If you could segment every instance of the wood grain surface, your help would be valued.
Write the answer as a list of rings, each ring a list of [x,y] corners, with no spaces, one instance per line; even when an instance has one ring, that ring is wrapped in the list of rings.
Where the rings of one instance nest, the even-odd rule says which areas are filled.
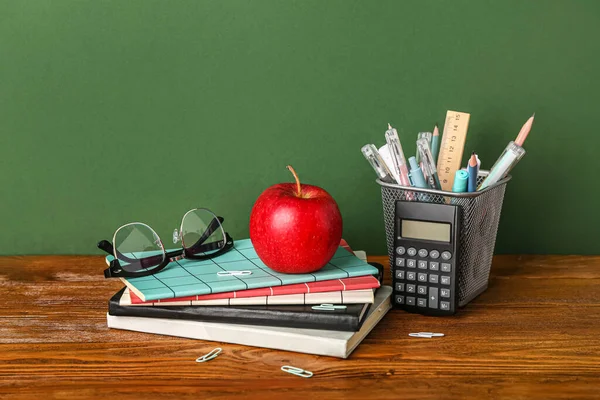
[[[455,398],[560,399],[600,398],[600,257],[556,256],[495,256],[488,290],[452,317],[427,317],[392,310],[347,360],[218,343],[107,329],[106,324],[107,299],[122,286],[117,280],[104,280],[101,273],[105,267],[102,257],[49,257],[0,257],[0,398],[89,398],[138,399],[161,398],[228,399],[236,397],[264,399],[297,399],[400,398],[433,399]],[[279,371],[282,365],[297,366],[314,372],[314,378],[304,379]],[[194,359],[217,346],[223,347],[223,353],[216,359],[204,364],[195,363]],[[441,331],[447,335],[439,339],[408,338],[408,332]],[[370,257],[371,261],[387,264],[387,257]]]

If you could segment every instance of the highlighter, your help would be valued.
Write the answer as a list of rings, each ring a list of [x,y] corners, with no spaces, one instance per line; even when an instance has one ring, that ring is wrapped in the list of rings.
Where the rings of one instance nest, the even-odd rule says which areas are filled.
[[[437,190],[441,190],[441,185],[437,173],[436,163],[434,161],[429,147],[429,143],[426,138],[422,138],[416,141],[418,153],[420,156],[421,167],[427,184],[429,188]]]
[[[467,192],[467,186],[469,178],[469,174],[467,171],[463,170],[457,170],[455,175],[454,184],[453,182],[452,192],[458,193],[462,193]]]

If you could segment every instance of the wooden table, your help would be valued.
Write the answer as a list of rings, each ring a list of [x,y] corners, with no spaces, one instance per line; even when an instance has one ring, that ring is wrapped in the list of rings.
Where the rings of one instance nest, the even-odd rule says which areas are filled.
[[[79,398],[102,397],[117,399],[231,398],[236,396],[265,399],[412,398],[427,399],[458,398],[462,399],[507,398],[513,399],[600,398],[600,257],[554,256],[497,256],[494,260],[489,289],[452,318],[425,317],[392,310],[347,360],[223,344],[224,354],[207,364],[196,364],[194,359],[216,347],[215,343],[107,329],[105,317],[108,298],[121,287],[119,281],[102,279],[104,265],[102,257],[68,257],[0,257],[0,398]],[[287,363],[315,372],[314,378],[304,379],[280,372],[279,368]],[[446,336],[440,339],[408,338],[407,333],[418,331],[444,332]],[[386,257],[374,257],[370,260],[387,264]]]

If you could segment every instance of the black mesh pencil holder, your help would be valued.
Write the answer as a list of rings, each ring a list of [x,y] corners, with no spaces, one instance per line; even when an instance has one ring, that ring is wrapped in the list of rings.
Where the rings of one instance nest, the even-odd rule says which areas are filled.
[[[457,193],[445,191],[409,187],[377,181],[381,188],[388,253],[391,265],[393,264],[395,235],[394,231],[395,203],[399,200],[415,200],[443,204],[455,204],[462,208],[462,221],[460,236],[460,257],[457,270],[458,278],[458,305],[463,307],[487,288],[501,211],[507,182],[511,179],[510,175],[497,183],[481,191],[465,193]],[[480,170],[478,177],[478,186],[488,174],[488,171]]]

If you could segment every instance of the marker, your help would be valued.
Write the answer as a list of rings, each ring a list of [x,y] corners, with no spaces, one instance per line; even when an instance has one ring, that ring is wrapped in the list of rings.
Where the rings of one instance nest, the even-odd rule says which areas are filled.
[[[381,157],[376,147],[372,144],[367,144],[360,149],[364,156],[372,167],[377,175],[378,178],[383,182],[396,183],[391,174],[391,172]]]
[[[511,140],[500,157],[493,166],[488,175],[478,189],[478,190],[482,190],[496,183],[505,177],[526,153],[522,146],[530,131],[534,120],[535,112],[526,122],[523,126],[514,142]]]
[[[475,192],[477,189],[477,180],[479,168],[479,163],[477,157],[477,155],[473,152],[468,162],[467,170],[468,174],[468,192]]]
[[[421,159],[421,167],[427,183],[428,187],[432,189],[440,190],[441,188],[437,173],[435,164],[430,150],[428,141],[424,138],[417,140],[417,149]]]
[[[386,140],[391,156],[393,163],[393,167],[396,171],[398,176],[398,184],[405,186],[411,186],[408,174],[408,170],[406,161],[398,135],[397,131],[388,123],[388,129],[385,133]]]
[[[431,145],[431,150],[434,161],[437,167],[437,162],[439,151],[439,133],[438,124],[436,123],[433,131]]]
[[[458,193],[462,193],[467,192],[467,186],[469,179],[469,174],[467,171],[463,170],[457,170],[455,175],[454,184],[453,182],[452,192]]]
[[[419,132],[418,135],[417,140],[422,139],[426,139],[428,142],[429,147],[431,148],[432,134],[431,132]],[[419,153],[417,152],[416,156],[416,160],[419,164],[421,163],[421,159]]]

